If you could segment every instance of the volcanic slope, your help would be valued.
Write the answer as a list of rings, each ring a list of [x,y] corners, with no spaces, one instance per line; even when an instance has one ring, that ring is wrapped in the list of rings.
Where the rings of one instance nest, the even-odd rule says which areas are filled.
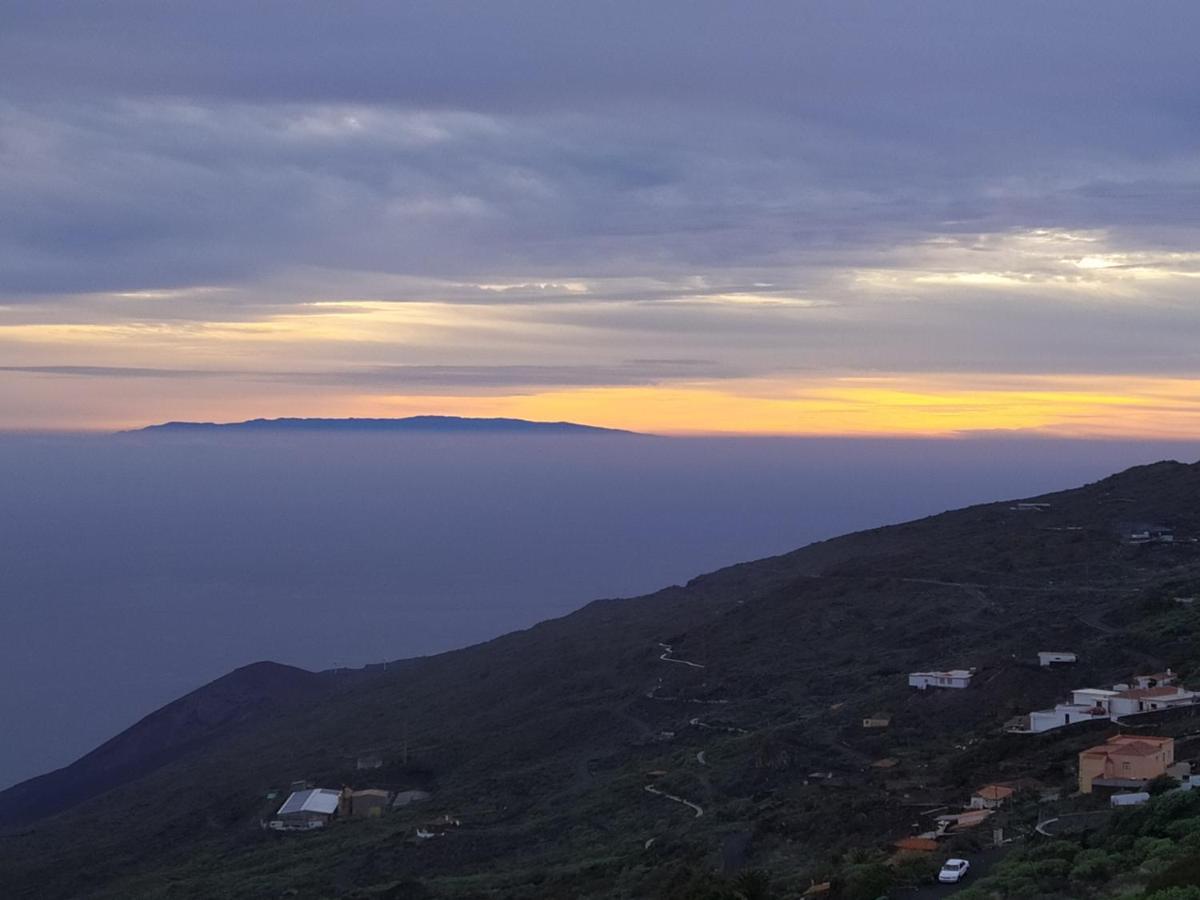
[[[1067,786],[1074,754],[1104,729],[1032,738],[1001,734],[1010,716],[1053,703],[1073,686],[1125,680],[1135,671],[1172,665],[1186,676],[1200,674],[1199,613],[1171,601],[1200,588],[1200,466],[1160,462],[1034,501],[1050,506],[1025,510],[1006,500],[822,542],[785,555],[731,567],[645,597],[595,602],[573,614],[469,649],[326,678],[297,704],[276,704],[151,772],[29,827],[0,836],[0,882],[13,897],[653,897],[680,868],[750,864],[796,891],[827,872],[833,853],[910,834],[916,808],[958,801],[981,782],[1019,776]],[[338,823],[319,834],[279,835],[261,829],[288,784],[299,778],[325,786],[421,788],[433,799],[378,819]],[[968,691],[916,692],[906,686],[908,670],[976,667]],[[1132,544],[1122,536],[1139,521],[1174,528],[1173,543]],[[1081,662],[1071,670],[1041,670],[1030,660],[1044,649],[1076,650]],[[445,814],[462,822],[435,839],[415,840],[415,828]],[[888,711],[893,725],[879,734],[863,730],[863,716]],[[382,769],[358,772],[353,761],[367,750],[384,756]]]

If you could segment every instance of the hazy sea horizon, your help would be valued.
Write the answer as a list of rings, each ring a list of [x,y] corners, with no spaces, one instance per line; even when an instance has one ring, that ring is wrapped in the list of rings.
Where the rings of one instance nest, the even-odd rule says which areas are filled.
[[[964,439],[706,438],[432,435],[174,436],[29,433],[0,435],[0,599],[0,631],[10,637],[0,667],[6,689],[0,699],[8,737],[0,748],[0,788],[66,764],[163,704],[241,665],[264,659],[315,669],[368,664],[456,649],[572,611],[597,598],[643,594],[737,562],[768,556],[847,532],[907,520],[962,506],[1074,487],[1136,464],[1167,458],[1195,461],[1199,444],[984,437]]]

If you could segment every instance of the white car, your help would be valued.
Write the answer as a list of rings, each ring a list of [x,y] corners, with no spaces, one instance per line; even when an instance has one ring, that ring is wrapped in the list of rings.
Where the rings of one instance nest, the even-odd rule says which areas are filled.
[[[946,861],[939,872],[938,879],[939,883],[957,883],[965,877],[970,868],[970,864],[966,859],[952,858]]]

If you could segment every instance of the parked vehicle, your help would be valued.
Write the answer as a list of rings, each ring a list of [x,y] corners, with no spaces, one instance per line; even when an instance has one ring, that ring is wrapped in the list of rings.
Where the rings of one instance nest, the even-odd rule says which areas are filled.
[[[938,879],[939,883],[957,883],[965,877],[971,865],[968,860],[956,858],[951,858],[946,861],[939,872]]]

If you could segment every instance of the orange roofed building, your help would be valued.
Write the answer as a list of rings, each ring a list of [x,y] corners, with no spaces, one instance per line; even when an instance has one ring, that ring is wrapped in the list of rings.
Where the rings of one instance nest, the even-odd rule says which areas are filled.
[[[1167,737],[1132,735],[1117,735],[1102,745],[1083,750],[1079,755],[1079,789],[1081,793],[1092,793],[1094,781],[1109,779],[1147,781],[1164,774],[1174,762],[1174,739]]]

